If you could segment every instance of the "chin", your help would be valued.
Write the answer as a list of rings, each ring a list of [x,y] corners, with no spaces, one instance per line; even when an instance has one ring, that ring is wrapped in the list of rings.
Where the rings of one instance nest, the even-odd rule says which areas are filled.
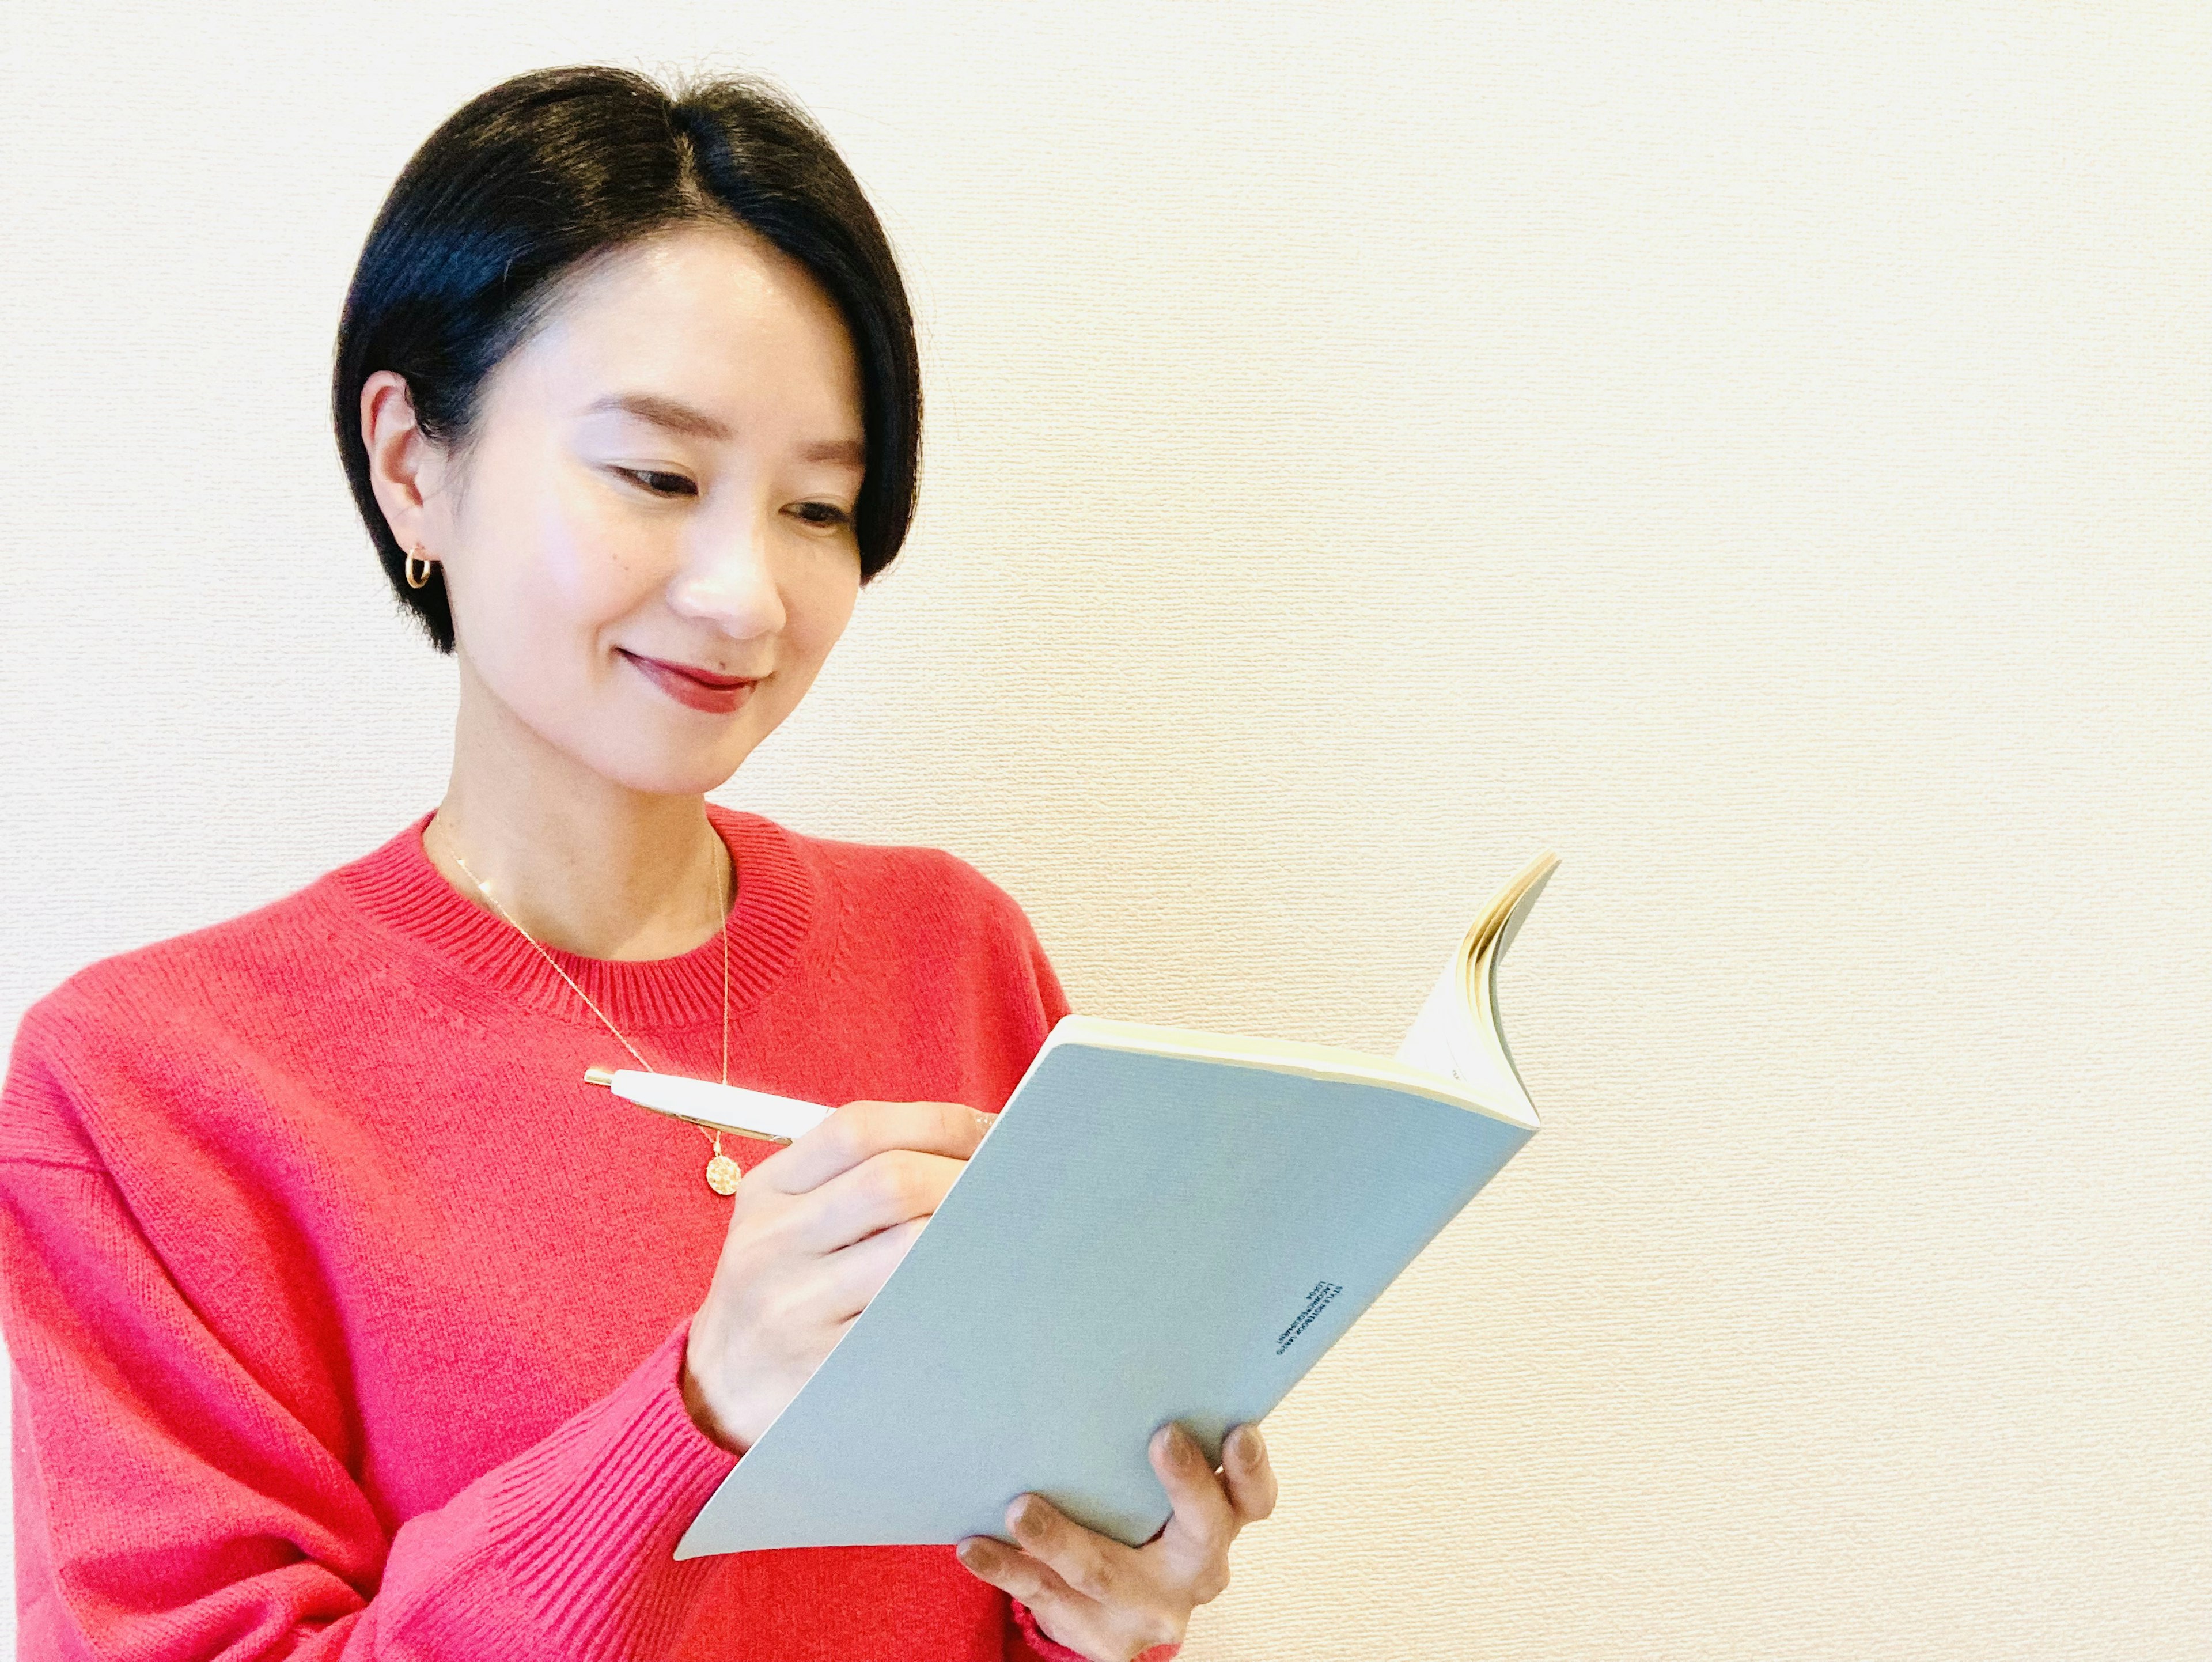
[[[753,752],[751,745],[734,758],[724,745],[708,750],[687,750],[680,755],[647,755],[634,748],[620,757],[592,758],[590,767],[618,784],[658,797],[701,797],[724,784]]]
[[[728,730],[714,738],[684,742],[671,736],[641,734],[633,731],[615,735],[611,745],[592,746],[593,753],[580,758],[599,774],[635,791],[656,794],[702,794],[720,787],[738,770],[768,734],[755,725],[749,709],[731,719]]]

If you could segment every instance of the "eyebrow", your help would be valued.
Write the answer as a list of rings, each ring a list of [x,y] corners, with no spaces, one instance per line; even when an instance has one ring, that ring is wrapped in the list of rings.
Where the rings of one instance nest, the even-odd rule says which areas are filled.
[[[609,394],[586,407],[586,415],[611,411],[623,412],[675,432],[718,441],[727,441],[735,436],[733,430],[718,417],[675,399],[650,393]],[[848,439],[816,441],[801,447],[800,459],[814,462],[842,462],[855,467],[865,467],[865,452],[862,441]]]

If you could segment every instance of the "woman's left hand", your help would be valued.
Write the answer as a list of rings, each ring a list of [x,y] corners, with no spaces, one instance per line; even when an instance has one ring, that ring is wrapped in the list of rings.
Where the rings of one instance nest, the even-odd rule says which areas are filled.
[[[1275,1504],[1278,1485],[1256,1426],[1241,1425],[1224,1438],[1224,1468],[1217,1474],[1190,1434],[1173,1422],[1156,1433],[1147,1452],[1174,1507],[1164,1529],[1140,1548],[1082,1527],[1034,1493],[1018,1496],[1007,1509],[1007,1525],[1020,1549],[987,1536],[969,1537],[957,1546],[960,1560],[974,1574],[1022,1601],[1050,1638],[1099,1662],[1126,1662],[1154,1646],[1181,1643],[1192,1610],[1219,1595],[1229,1584],[1228,1548],[1243,1525],[1267,1518]]]

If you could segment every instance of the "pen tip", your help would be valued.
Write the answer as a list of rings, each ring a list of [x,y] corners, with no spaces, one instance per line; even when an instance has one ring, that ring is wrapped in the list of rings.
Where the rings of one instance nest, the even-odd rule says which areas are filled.
[[[584,1077],[587,1083],[611,1087],[616,1069],[604,1066],[593,1066],[586,1068]]]

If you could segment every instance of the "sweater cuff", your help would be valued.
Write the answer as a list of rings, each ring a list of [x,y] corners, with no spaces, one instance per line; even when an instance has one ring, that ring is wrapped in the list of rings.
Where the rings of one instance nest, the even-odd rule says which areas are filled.
[[[551,1653],[575,1657],[665,1653],[712,1568],[709,1557],[676,1562],[673,1551],[684,1531],[739,1458],[708,1437],[695,1424],[684,1402],[681,1381],[690,1318],[686,1317],[623,1384],[507,1465],[488,1502],[495,1557],[510,1584],[532,1610]]]
[[[1018,1599],[1012,1599],[1012,1616],[1027,1646],[1046,1662],[1091,1662],[1083,1653],[1059,1643],[1044,1633],[1036,1622],[1033,1612]],[[1180,1643],[1167,1643],[1147,1648],[1133,1658],[1131,1662],[1170,1662],[1179,1654]]]

